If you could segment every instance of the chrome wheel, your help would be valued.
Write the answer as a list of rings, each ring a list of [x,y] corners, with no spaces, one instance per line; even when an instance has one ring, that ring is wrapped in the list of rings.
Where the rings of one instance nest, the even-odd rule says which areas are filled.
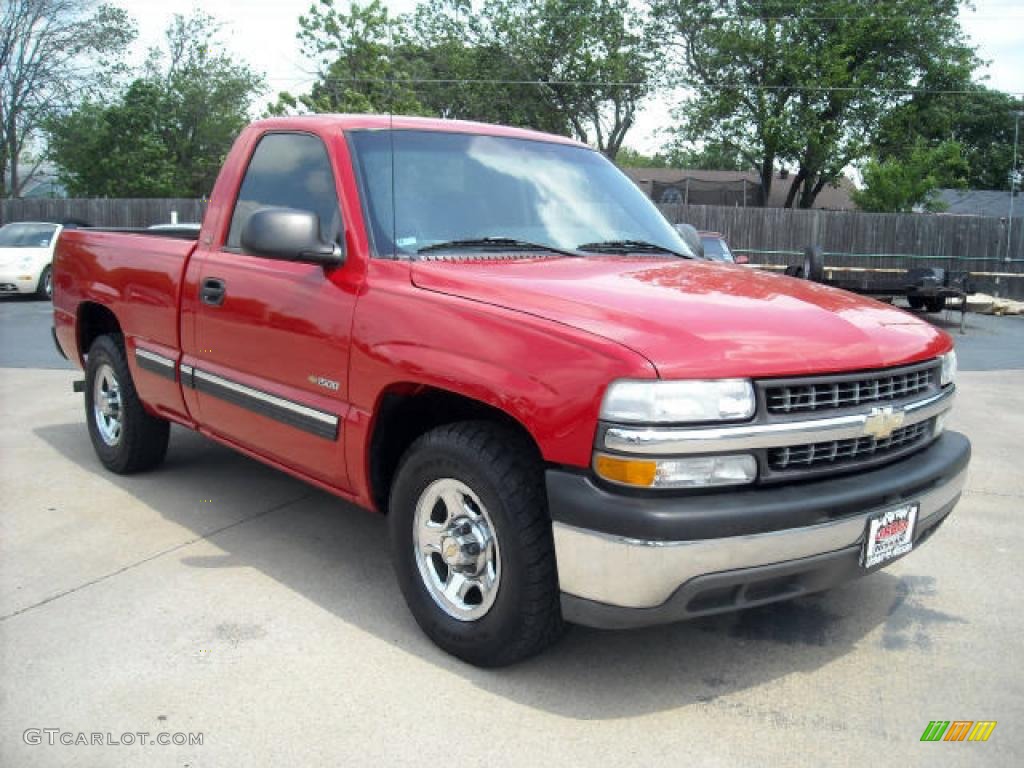
[[[46,269],[46,273],[44,276],[44,281],[43,290],[44,294],[47,299],[52,299],[53,289],[53,282],[52,271]]]
[[[122,429],[122,412],[121,389],[113,369],[109,364],[103,363],[96,372],[93,388],[93,408],[96,427],[99,434],[104,443],[109,446],[116,446],[120,440]]]
[[[482,618],[493,605],[500,585],[500,556],[494,526],[485,508],[476,494],[463,482],[450,478],[433,481],[421,494],[416,504],[413,541],[414,553],[421,578],[434,602],[450,616],[460,621],[472,621]]]

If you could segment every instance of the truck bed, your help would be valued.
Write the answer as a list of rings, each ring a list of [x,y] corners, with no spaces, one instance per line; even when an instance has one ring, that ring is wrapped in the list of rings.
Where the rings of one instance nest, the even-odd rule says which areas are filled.
[[[188,260],[198,243],[195,237],[183,239],[145,230],[109,231],[94,229],[75,229],[63,232],[56,249],[54,259],[55,273],[58,277],[54,291],[55,328],[58,342],[71,359],[81,359],[86,350],[80,349],[75,334],[75,319],[83,303],[97,304],[110,309],[133,335],[171,350],[180,350],[178,315],[181,286]]]

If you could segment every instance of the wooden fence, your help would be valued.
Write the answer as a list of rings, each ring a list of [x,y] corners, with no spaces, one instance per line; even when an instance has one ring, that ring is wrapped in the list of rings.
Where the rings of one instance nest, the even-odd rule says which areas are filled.
[[[97,227],[147,227],[152,225],[170,223],[172,219],[172,212],[176,212],[178,223],[200,222],[206,208],[206,201],[194,199],[79,199],[40,198],[36,199],[0,199],[0,225],[17,221],[43,221],[62,222],[72,219]]]
[[[813,243],[824,247],[827,266],[864,269],[905,269],[916,266],[935,266],[970,271],[979,290],[1024,298],[1024,218],[1015,220],[1009,249],[1007,245],[1007,220],[993,218],[923,214],[877,214],[857,212],[704,206],[675,204],[659,206],[671,222],[689,222],[699,229],[723,232],[734,250],[748,254],[752,262],[771,265],[798,264],[804,247]],[[191,199],[0,199],[0,224],[28,220],[61,221],[72,218],[94,226],[142,227],[170,222],[174,211],[179,222],[199,222],[205,210],[206,201]]]
[[[670,221],[690,223],[699,229],[720,232],[725,235],[734,251],[746,253],[753,263],[773,265],[800,264],[803,248],[814,243],[824,248],[826,265],[832,267],[878,270],[900,270],[918,266],[933,266],[972,272],[973,281],[980,290],[1018,297],[1024,296],[1024,218],[1016,218],[1008,247],[1007,219],[966,216],[923,214],[883,214],[842,211],[803,210],[682,205],[660,205],[660,209]]]

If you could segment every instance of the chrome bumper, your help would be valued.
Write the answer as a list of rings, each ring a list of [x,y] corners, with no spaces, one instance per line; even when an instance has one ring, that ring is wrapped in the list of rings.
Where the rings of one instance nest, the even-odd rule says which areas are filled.
[[[679,588],[695,578],[728,571],[778,564],[855,547],[862,541],[869,516],[883,508],[876,507],[826,523],[749,535],[691,541],[661,541],[636,539],[583,529],[555,521],[553,531],[561,591],[566,595],[610,606],[633,609],[655,608],[665,603]],[[915,497],[920,504],[917,526],[921,529],[958,499],[966,482],[966,467],[945,482]]]

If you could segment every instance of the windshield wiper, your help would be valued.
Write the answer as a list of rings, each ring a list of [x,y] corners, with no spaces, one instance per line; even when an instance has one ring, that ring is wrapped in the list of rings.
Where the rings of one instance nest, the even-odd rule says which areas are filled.
[[[612,240],[582,244],[577,246],[577,250],[601,253],[622,253],[622,254],[639,252],[654,253],[667,253],[682,258],[694,258],[687,254],[647,241],[626,239],[628,240]]]
[[[422,247],[417,250],[418,254],[434,251],[482,248],[504,250],[531,251],[544,251],[572,257],[578,257],[582,254],[548,245],[513,238],[501,237],[480,237],[482,238],[459,239],[440,242]]]

